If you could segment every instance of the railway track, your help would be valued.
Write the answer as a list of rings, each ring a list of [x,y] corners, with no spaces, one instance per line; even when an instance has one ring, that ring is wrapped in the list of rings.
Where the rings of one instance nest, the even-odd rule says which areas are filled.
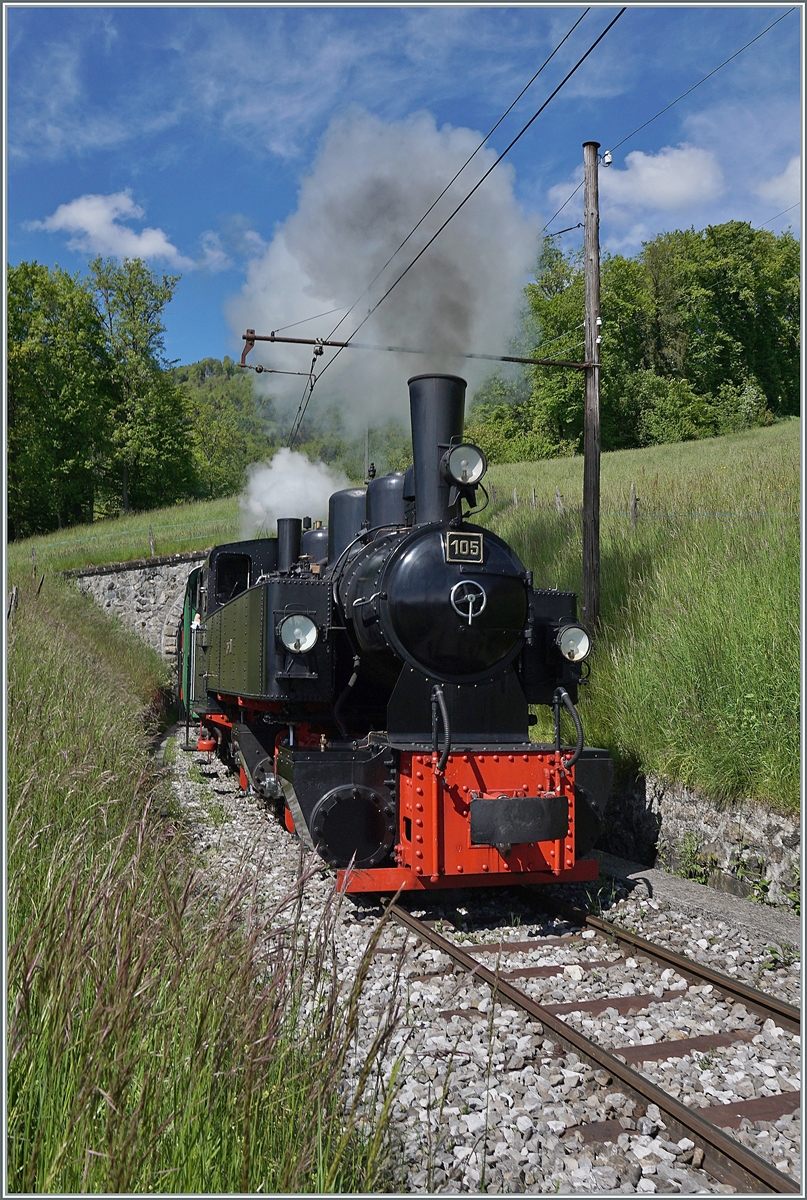
[[[790,1091],[732,1104],[718,1103],[705,1108],[686,1105],[637,1068],[752,1040],[752,1030],[733,1027],[692,1038],[647,1039],[640,1044],[605,1046],[596,1041],[596,1029],[585,1033],[575,1027],[573,1014],[591,1017],[601,1013],[652,1014],[655,1007],[693,987],[714,996],[716,1011],[720,1002],[793,1034],[800,1032],[800,1014],[798,1008],[579,909],[542,897],[541,906],[573,926],[563,938],[544,937],[463,944],[440,933],[433,923],[418,919],[398,902],[388,905],[389,915],[415,937],[447,957],[456,969],[487,984],[499,1002],[505,1001],[541,1024],[547,1034],[617,1081],[621,1090],[638,1104],[637,1113],[656,1105],[668,1138],[687,1139],[694,1145],[688,1157],[691,1164],[740,1192],[801,1194],[801,1184],[725,1132],[725,1126],[739,1127],[742,1119],[770,1121],[799,1109],[800,1092]],[[610,995],[603,975],[626,959],[607,957],[615,952],[629,957],[639,978],[655,972],[656,979],[640,993]],[[619,1120],[591,1121],[574,1128],[584,1143],[615,1141],[626,1129]],[[541,985],[559,974],[578,982],[579,998],[562,1004],[548,1004],[540,994]],[[585,946],[586,958],[556,962],[561,945],[566,953],[575,946],[575,926],[580,947]],[[439,1014],[445,1018],[471,1016],[468,1010],[456,1009]]]

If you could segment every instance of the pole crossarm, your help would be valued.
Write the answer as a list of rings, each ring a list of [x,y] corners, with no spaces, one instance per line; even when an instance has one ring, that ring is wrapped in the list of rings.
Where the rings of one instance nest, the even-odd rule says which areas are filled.
[[[391,345],[378,345],[334,340],[281,337],[272,332],[268,335],[257,335],[254,330],[248,330],[241,336],[245,344],[239,365],[247,367],[246,358],[257,341],[340,349],[349,348],[381,352],[407,353],[423,355],[436,353],[436,351]],[[450,357],[555,367],[580,370],[587,370],[593,363],[550,358],[545,358],[450,352]]]

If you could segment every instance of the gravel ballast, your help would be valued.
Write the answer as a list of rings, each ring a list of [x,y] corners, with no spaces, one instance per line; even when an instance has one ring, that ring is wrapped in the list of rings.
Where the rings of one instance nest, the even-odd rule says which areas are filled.
[[[504,1003],[492,1004],[490,989],[390,921],[380,934],[383,952],[375,955],[365,983],[360,1041],[352,1068],[356,1071],[392,998],[393,970],[400,969],[400,1017],[383,1070],[388,1077],[400,1056],[399,1088],[392,1107],[391,1189],[404,1192],[591,1193],[729,1193],[734,1188],[714,1181],[699,1168],[700,1152],[686,1139],[672,1140],[659,1113],[624,1096],[610,1076],[557,1045],[539,1023]],[[535,940],[536,948],[500,957],[501,970],[541,965],[558,971],[513,981],[542,1004],[572,1003],[583,995],[652,997],[661,1003],[637,1000],[637,1011],[571,1012],[563,1019],[608,1050],[735,1030],[741,1040],[715,1049],[663,1060],[631,1061],[631,1065],[687,1105],[723,1104],[800,1089],[800,1040],[737,1004],[727,1004],[708,987],[688,987],[685,980],[638,956],[628,957],[606,938],[542,913],[538,889],[455,891],[406,902],[413,914],[443,923],[437,928],[496,970],[497,952],[473,949],[486,942]],[[295,886],[301,867],[300,846],[263,803],[239,790],[236,779],[214,757],[181,751],[170,754],[172,787],[207,885],[223,895],[236,877],[250,873],[260,903],[272,907]],[[744,924],[697,912],[689,901],[668,903],[658,880],[651,889],[617,878],[603,889],[603,917],[796,1005],[800,997],[800,950],[783,935],[775,945],[753,929],[755,906]],[[800,1176],[800,1121],[796,1113],[771,1122],[743,1120],[732,1135],[789,1176]],[[383,911],[373,898],[345,897],[334,931],[340,974],[350,979]],[[333,873],[315,868],[304,890],[304,918],[315,923],[333,888]],[[615,1142],[585,1142],[577,1127],[607,1119],[621,1122]],[[568,901],[581,898],[572,886],[551,890]]]

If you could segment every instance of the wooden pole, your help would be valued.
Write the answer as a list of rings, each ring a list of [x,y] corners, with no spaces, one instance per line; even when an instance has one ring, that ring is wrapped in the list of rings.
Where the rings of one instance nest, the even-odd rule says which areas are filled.
[[[592,630],[599,622],[600,596],[600,455],[601,445],[599,391],[600,332],[599,208],[598,203],[598,142],[584,142],[584,246],[585,270],[585,349],[588,366],[585,373],[584,462],[582,534],[583,538],[583,580],[582,619]]]

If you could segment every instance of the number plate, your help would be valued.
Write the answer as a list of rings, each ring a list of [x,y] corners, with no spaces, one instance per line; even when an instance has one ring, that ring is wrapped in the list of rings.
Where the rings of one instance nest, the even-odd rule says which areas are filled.
[[[445,534],[445,561],[455,563],[482,563],[484,550],[483,543],[483,535],[479,533],[472,533],[450,531]]]

